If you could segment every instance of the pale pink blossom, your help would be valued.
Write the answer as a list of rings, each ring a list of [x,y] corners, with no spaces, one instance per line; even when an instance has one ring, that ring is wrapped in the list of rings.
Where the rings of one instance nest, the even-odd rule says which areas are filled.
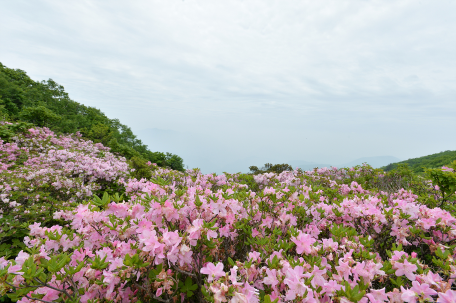
[[[220,262],[215,265],[213,263],[209,262],[202,268],[201,268],[200,272],[203,274],[209,275],[208,280],[210,283],[213,279],[217,279],[225,275],[225,273],[223,270],[223,263]]]

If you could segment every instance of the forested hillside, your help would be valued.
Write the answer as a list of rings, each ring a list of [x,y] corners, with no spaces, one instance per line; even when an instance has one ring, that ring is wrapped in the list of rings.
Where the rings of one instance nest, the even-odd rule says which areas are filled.
[[[149,161],[163,167],[169,167],[173,169],[183,171],[184,167],[182,158],[174,154],[161,152],[153,152],[136,137],[128,126],[124,125],[117,119],[111,119],[98,109],[81,104],[71,99],[65,91],[63,86],[58,84],[51,79],[39,82],[33,80],[22,70],[9,68],[0,63],[0,120],[28,122],[40,127],[47,127],[57,133],[73,133],[80,132],[84,138],[91,140],[95,143],[100,143],[111,148],[112,152],[117,153],[131,160],[133,167],[143,167],[145,162]]]
[[[415,173],[423,173],[425,168],[437,168],[448,165],[456,160],[456,151],[448,151],[450,150],[438,153],[417,158],[410,159],[396,163],[392,163],[382,168],[386,171],[390,171],[399,167],[400,164],[407,164],[411,169]]]

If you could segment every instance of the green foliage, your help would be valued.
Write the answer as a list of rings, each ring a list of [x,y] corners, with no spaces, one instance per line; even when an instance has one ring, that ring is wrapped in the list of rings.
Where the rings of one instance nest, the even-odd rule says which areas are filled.
[[[265,295],[264,297],[264,301],[262,302],[267,303],[277,303],[279,300],[279,298],[277,298],[273,301],[271,300],[270,295]]]
[[[91,140],[96,143],[101,143],[104,145],[108,146],[110,141],[113,139],[113,132],[109,126],[105,124],[99,123],[98,123],[91,126],[90,130],[85,133],[87,138]]]
[[[246,184],[251,191],[257,192],[260,190],[259,185],[254,179],[253,175],[249,174],[239,174],[236,179],[236,181],[242,184]]]
[[[101,209],[105,209],[107,206],[111,201],[111,197],[105,192],[103,196],[101,198],[96,195],[94,195],[92,200],[90,202]],[[117,195],[119,194],[117,193],[116,193]]]
[[[25,100],[24,92],[19,86],[14,83],[10,82],[7,76],[0,73],[0,101],[5,111],[11,115],[17,115],[22,107],[24,106]],[[2,70],[3,65],[0,65],[0,70]]]
[[[273,172],[278,174],[284,171],[293,171],[293,169],[290,165],[286,164],[275,164],[267,163],[260,169],[256,166],[251,166],[249,167],[250,173],[255,175],[260,174]]]
[[[20,123],[8,124],[0,124],[0,138],[5,142],[10,142],[10,139],[18,134],[22,133],[27,132],[27,130],[33,126],[31,123],[23,122],[18,122]]]
[[[24,121],[29,122],[36,125],[40,127],[49,127],[58,121],[62,119],[62,117],[56,114],[51,110],[41,105],[33,107],[25,107],[19,114],[20,119]]]
[[[408,160],[390,164],[381,168],[386,171],[390,171],[394,169],[397,169],[399,165],[404,164],[408,164],[413,173],[424,173],[426,168],[438,168],[449,164],[456,160],[456,151],[448,151],[450,150],[438,153],[417,158],[410,159]]]
[[[129,159],[133,157],[139,157],[163,167],[169,167],[175,170],[184,171],[183,158],[170,153],[152,152],[134,135],[130,128],[120,123],[119,119],[110,119],[98,109],[85,106],[70,99],[63,86],[59,85],[51,79],[39,82],[32,80],[23,70],[7,68],[0,63],[0,120],[24,121],[39,126],[45,126],[57,133],[75,133],[79,131],[86,139],[109,146],[111,150]]]
[[[166,153],[165,160],[168,166],[173,169],[176,170],[183,171],[184,169],[183,159],[180,157],[174,154],[168,153]],[[156,163],[155,161],[154,163]]]
[[[181,294],[182,293],[186,293],[187,297],[189,298],[193,296],[195,290],[197,290],[198,286],[197,284],[193,284],[193,282],[191,278],[189,277],[187,277],[184,284],[181,280],[178,284],[180,289]]]
[[[378,175],[373,179],[371,183],[372,187],[385,192],[392,193],[402,189],[410,190],[419,196],[429,190],[429,186],[423,178],[415,173],[412,170],[407,163],[400,163],[393,169],[384,173]]]
[[[425,172],[434,185],[437,185],[439,189],[441,198],[439,207],[443,207],[445,202],[449,203],[451,197],[454,201],[454,195],[456,191],[456,160],[448,167],[453,169],[453,171],[447,170],[445,171],[441,169],[426,169]]]
[[[1,95],[0,97],[0,121],[5,121],[10,119],[8,112],[8,111],[5,106],[4,102],[1,98]]]
[[[342,297],[346,297],[350,302],[358,302],[363,297],[366,292],[366,291],[359,288],[362,288],[358,285],[357,285],[352,289],[350,285],[346,280],[345,283],[345,290],[341,290],[337,292],[338,295]]]
[[[142,158],[134,156],[130,159],[129,163],[130,167],[134,169],[134,170],[131,174],[132,177],[137,179],[139,180],[143,178],[148,179],[152,178],[152,169],[150,165],[148,165],[146,161]]]

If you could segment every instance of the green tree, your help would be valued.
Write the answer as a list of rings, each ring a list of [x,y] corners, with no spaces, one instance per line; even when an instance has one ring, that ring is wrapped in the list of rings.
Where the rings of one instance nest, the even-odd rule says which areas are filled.
[[[441,198],[440,205],[436,205],[441,208],[445,203],[449,203],[451,199],[449,198],[454,198],[456,191],[456,160],[450,165],[449,169],[426,169],[425,174],[431,179],[433,184],[438,186],[440,193]]]
[[[109,146],[109,142],[113,139],[113,132],[111,128],[107,125],[99,123],[98,124],[94,124],[91,128],[87,133],[86,137],[96,143],[101,143],[107,146]]]
[[[62,117],[56,114],[51,110],[41,105],[40,106],[26,107],[18,114],[22,121],[24,121],[32,123],[40,127],[44,127],[44,126],[48,127],[52,125],[56,122],[62,119]]]
[[[138,157],[134,156],[129,160],[130,168],[131,166],[134,170],[130,175],[135,178],[139,180],[143,178],[148,179],[152,178],[152,169],[143,158]]]
[[[183,159],[177,155],[169,153],[166,153],[166,159],[167,165],[171,168],[175,170],[183,171],[184,170],[184,166]]]
[[[251,174],[255,174],[269,173],[271,172],[279,174],[284,171],[293,171],[293,168],[288,164],[276,164],[274,165],[270,163],[266,163],[260,170],[257,166],[250,166],[249,169]]]

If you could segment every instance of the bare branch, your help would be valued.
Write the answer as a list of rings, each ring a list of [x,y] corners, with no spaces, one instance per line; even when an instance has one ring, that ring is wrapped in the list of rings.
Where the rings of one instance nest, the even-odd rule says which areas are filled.
[[[91,224],[90,225],[99,235],[103,237],[102,233],[94,226]]]
[[[192,273],[179,269],[178,267],[171,263],[170,262],[171,267],[181,273],[189,276],[196,277],[196,275]]]
[[[73,296],[69,294],[68,293],[66,290],[59,289],[50,285],[46,283],[44,283],[40,280],[37,278],[33,278],[36,282],[41,284],[41,287],[47,287],[55,290],[65,294],[68,298],[72,298]]]
[[[31,300],[35,300],[40,301],[46,303],[55,303],[55,301],[48,301],[36,298],[29,297],[28,295],[25,295],[25,297]]]

